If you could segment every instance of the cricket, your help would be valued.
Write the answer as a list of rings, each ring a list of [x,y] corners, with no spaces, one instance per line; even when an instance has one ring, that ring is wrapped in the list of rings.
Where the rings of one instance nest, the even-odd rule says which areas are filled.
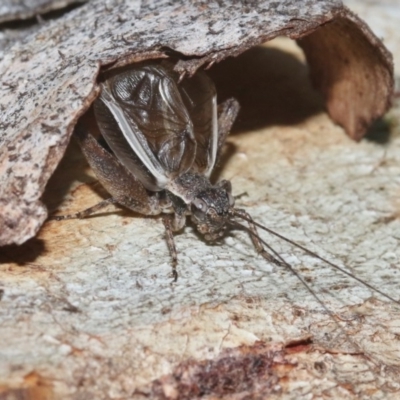
[[[398,11],[394,1],[290,0],[225,1],[38,0],[29,2],[5,1],[0,8],[0,267],[0,398],[81,399],[265,399],[340,398],[357,399],[400,398],[400,269],[400,132]]]
[[[178,280],[178,254],[174,240],[174,233],[185,228],[188,217],[206,241],[217,242],[230,229],[240,229],[248,232],[256,251],[266,260],[278,266],[287,268],[297,277],[316,300],[326,308],[307,282],[259,235],[258,229],[264,230],[357,281],[372,291],[399,305],[399,301],[354,275],[343,268],[301,245],[258,223],[243,209],[236,208],[231,183],[226,179],[214,184],[210,182],[210,176],[219,158],[223,146],[238,113],[240,105],[233,97],[218,105],[216,89],[212,81],[203,71],[199,71],[192,77],[182,77],[174,71],[172,62],[147,62],[132,66],[114,74],[101,83],[101,94],[94,104],[94,113],[101,136],[98,141],[82,123],[77,125],[76,136],[84,155],[99,181],[111,196],[90,208],[73,214],[51,216],[54,220],[80,219],[90,216],[110,204],[120,205],[140,214],[151,216],[160,216],[165,227],[166,239],[170,254],[173,280]]]

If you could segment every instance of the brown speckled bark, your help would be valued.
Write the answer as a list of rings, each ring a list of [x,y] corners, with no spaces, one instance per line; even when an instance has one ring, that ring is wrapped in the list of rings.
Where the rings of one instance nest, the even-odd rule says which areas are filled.
[[[54,22],[46,24],[25,43],[15,45],[4,57],[0,65],[1,84],[0,89],[0,109],[1,113],[0,132],[0,244],[22,243],[35,234],[48,214],[40,200],[47,181],[62,157],[77,119],[89,106],[97,94],[96,78],[101,67],[122,64],[148,58],[166,57],[171,50],[185,58],[176,68],[192,73],[202,65],[212,64],[232,55],[236,55],[255,45],[281,35],[296,39],[312,34],[311,40],[304,39],[304,46],[310,58],[311,71],[316,71],[314,79],[328,97],[328,108],[335,119],[345,127],[351,136],[359,138],[372,120],[385,111],[391,89],[391,61],[381,44],[366,27],[342,6],[340,1],[306,0],[299,8],[297,2],[289,0],[277,2],[269,1],[223,5],[212,2],[172,2],[162,1],[147,3],[126,0],[113,2],[93,1]],[[331,51],[331,46],[318,47],[320,39],[339,48],[350,48],[349,54],[357,54],[359,58],[329,57],[332,67],[320,72]],[[347,88],[346,93],[352,104],[343,109],[337,105],[342,103],[343,91],[337,91],[338,86]],[[371,79],[365,80],[360,79],[354,84],[360,66]],[[353,72],[343,74],[338,82],[336,70]],[[360,91],[371,94],[367,99],[356,95]],[[323,33],[318,36],[320,25]],[[371,86],[372,77],[377,81]]]
[[[11,21],[29,18],[65,7],[71,4],[78,3],[86,1],[86,0],[14,0],[2,0],[0,6],[0,23],[2,22]]]

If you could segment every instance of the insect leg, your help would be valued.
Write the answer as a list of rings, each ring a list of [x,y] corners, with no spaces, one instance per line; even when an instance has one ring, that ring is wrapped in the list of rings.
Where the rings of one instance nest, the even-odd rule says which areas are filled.
[[[268,261],[278,266],[282,266],[282,262],[266,251],[260,239],[255,225],[251,217],[245,210],[241,209],[235,209],[235,214],[240,217],[244,219],[248,222],[250,236],[255,247],[257,252],[264,258]]]
[[[173,214],[163,214],[162,219],[165,227],[166,233],[166,239],[169,250],[172,260],[172,275],[175,282],[178,278],[178,274],[176,269],[178,260],[177,255],[174,239],[173,233],[183,229],[186,223],[186,216],[184,212],[186,210],[177,208]]]
[[[93,170],[97,178],[102,185],[111,195],[111,197],[83,211],[67,215],[54,216],[49,219],[58,220],[77,218],[84,218],[100,210],[109,204],[118,204],[141,214],[148,215],[156,215],[161,213],[161,209],[159,199],[156,194],[150,195],[143,186],[116,158],[116,157],[100,146],[91,134],[84,130],[82,126],[78,125],[76,132],[76,136],[87,161]]]
[[[115,156],[103,148],[91,134],[79,127],[76,131],[76,135],[82,150],[88,162],[102,186],[110,193],[115,202],[141,214],[148,215],[155,215],[160,214],[161,210],[158,196],[155,194],[151,194],[147,191],[139,180],[133,175],[119,162]]]
[[[114,204],[118,201],[112,197],[109,198],[104,200],[93,206],[86,209],[82,211],[71,214],[55,216],[51,216],[49,219],[60,221],[60,220],[73,219],[82,219],[87,217],[95,213],[110,204]]]
[[[240,106],[236,99],[231,98],[218,105],[218,145],[217,158],[225,141],[227,137],[238,114]]]
[[[178,260],[177,256],[177,252],[173,235],[172,219],[170,215],[163,215],[162,218],[163,223],[165,227],[167,245],[168,245],[169,250],[172,260],[172,273],[173,279],[176,283],[178,276],[178,274],[176,269]]]

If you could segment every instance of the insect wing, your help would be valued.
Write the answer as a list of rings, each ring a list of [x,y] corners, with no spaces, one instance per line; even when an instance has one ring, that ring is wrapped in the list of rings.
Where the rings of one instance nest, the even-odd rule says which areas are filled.
[[[196,144],[191,119],[184,105],[176,84],[166,69],[158,65],[149,65],[132,69],[109,79],[102,86],[102,93],[95,105],[95,111],[101,132],[114,153],[125,166],[145,185],[147,189],[156,191],[164,189],[169,180],[189,170],[193,163],[196,152]]]
[[[149,157],[142,151],[142,160],[137,154],[140,152],[135,152],[125,137],[121,132],[121,119],[118,121],[114,115],[120,112],[118,105],[106,89],[103,88],[103,92],[101,98],[97,99],[94,104],[94,109],[96,116],[97,123],[101,132],[107,143],[122,164],[138,178],[148,190],[157,191],[165,185],[168,179],[161,166],[154,157]],[[109,110],[114,108],[114,114]],[[142,148],[138,145],[136,151]],[[148,161],[145,165],[146,160]]]
[[[179,86],[183,101],[190,115],[197,144],[197,149],[195,161],[193,165],[195,172],[201,173],[209,177],[214,167],[218,148],[217,102],[216,91],[215,86],[211,79],[202,71],[198,71],[193,77],[183,80]]]

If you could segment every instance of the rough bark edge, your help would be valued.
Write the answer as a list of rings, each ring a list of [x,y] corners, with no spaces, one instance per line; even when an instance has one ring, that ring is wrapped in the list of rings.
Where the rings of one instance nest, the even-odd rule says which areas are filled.
[[[36,16],[37,15],[43,14],[63,8],[73,4],[83,3],[87,0],[48,0],[47,3],[41,4],[37,6],[27,3],[27,5],[10,7],[10,11],[0,14],[0,23],[12,21],[28,19]]]

